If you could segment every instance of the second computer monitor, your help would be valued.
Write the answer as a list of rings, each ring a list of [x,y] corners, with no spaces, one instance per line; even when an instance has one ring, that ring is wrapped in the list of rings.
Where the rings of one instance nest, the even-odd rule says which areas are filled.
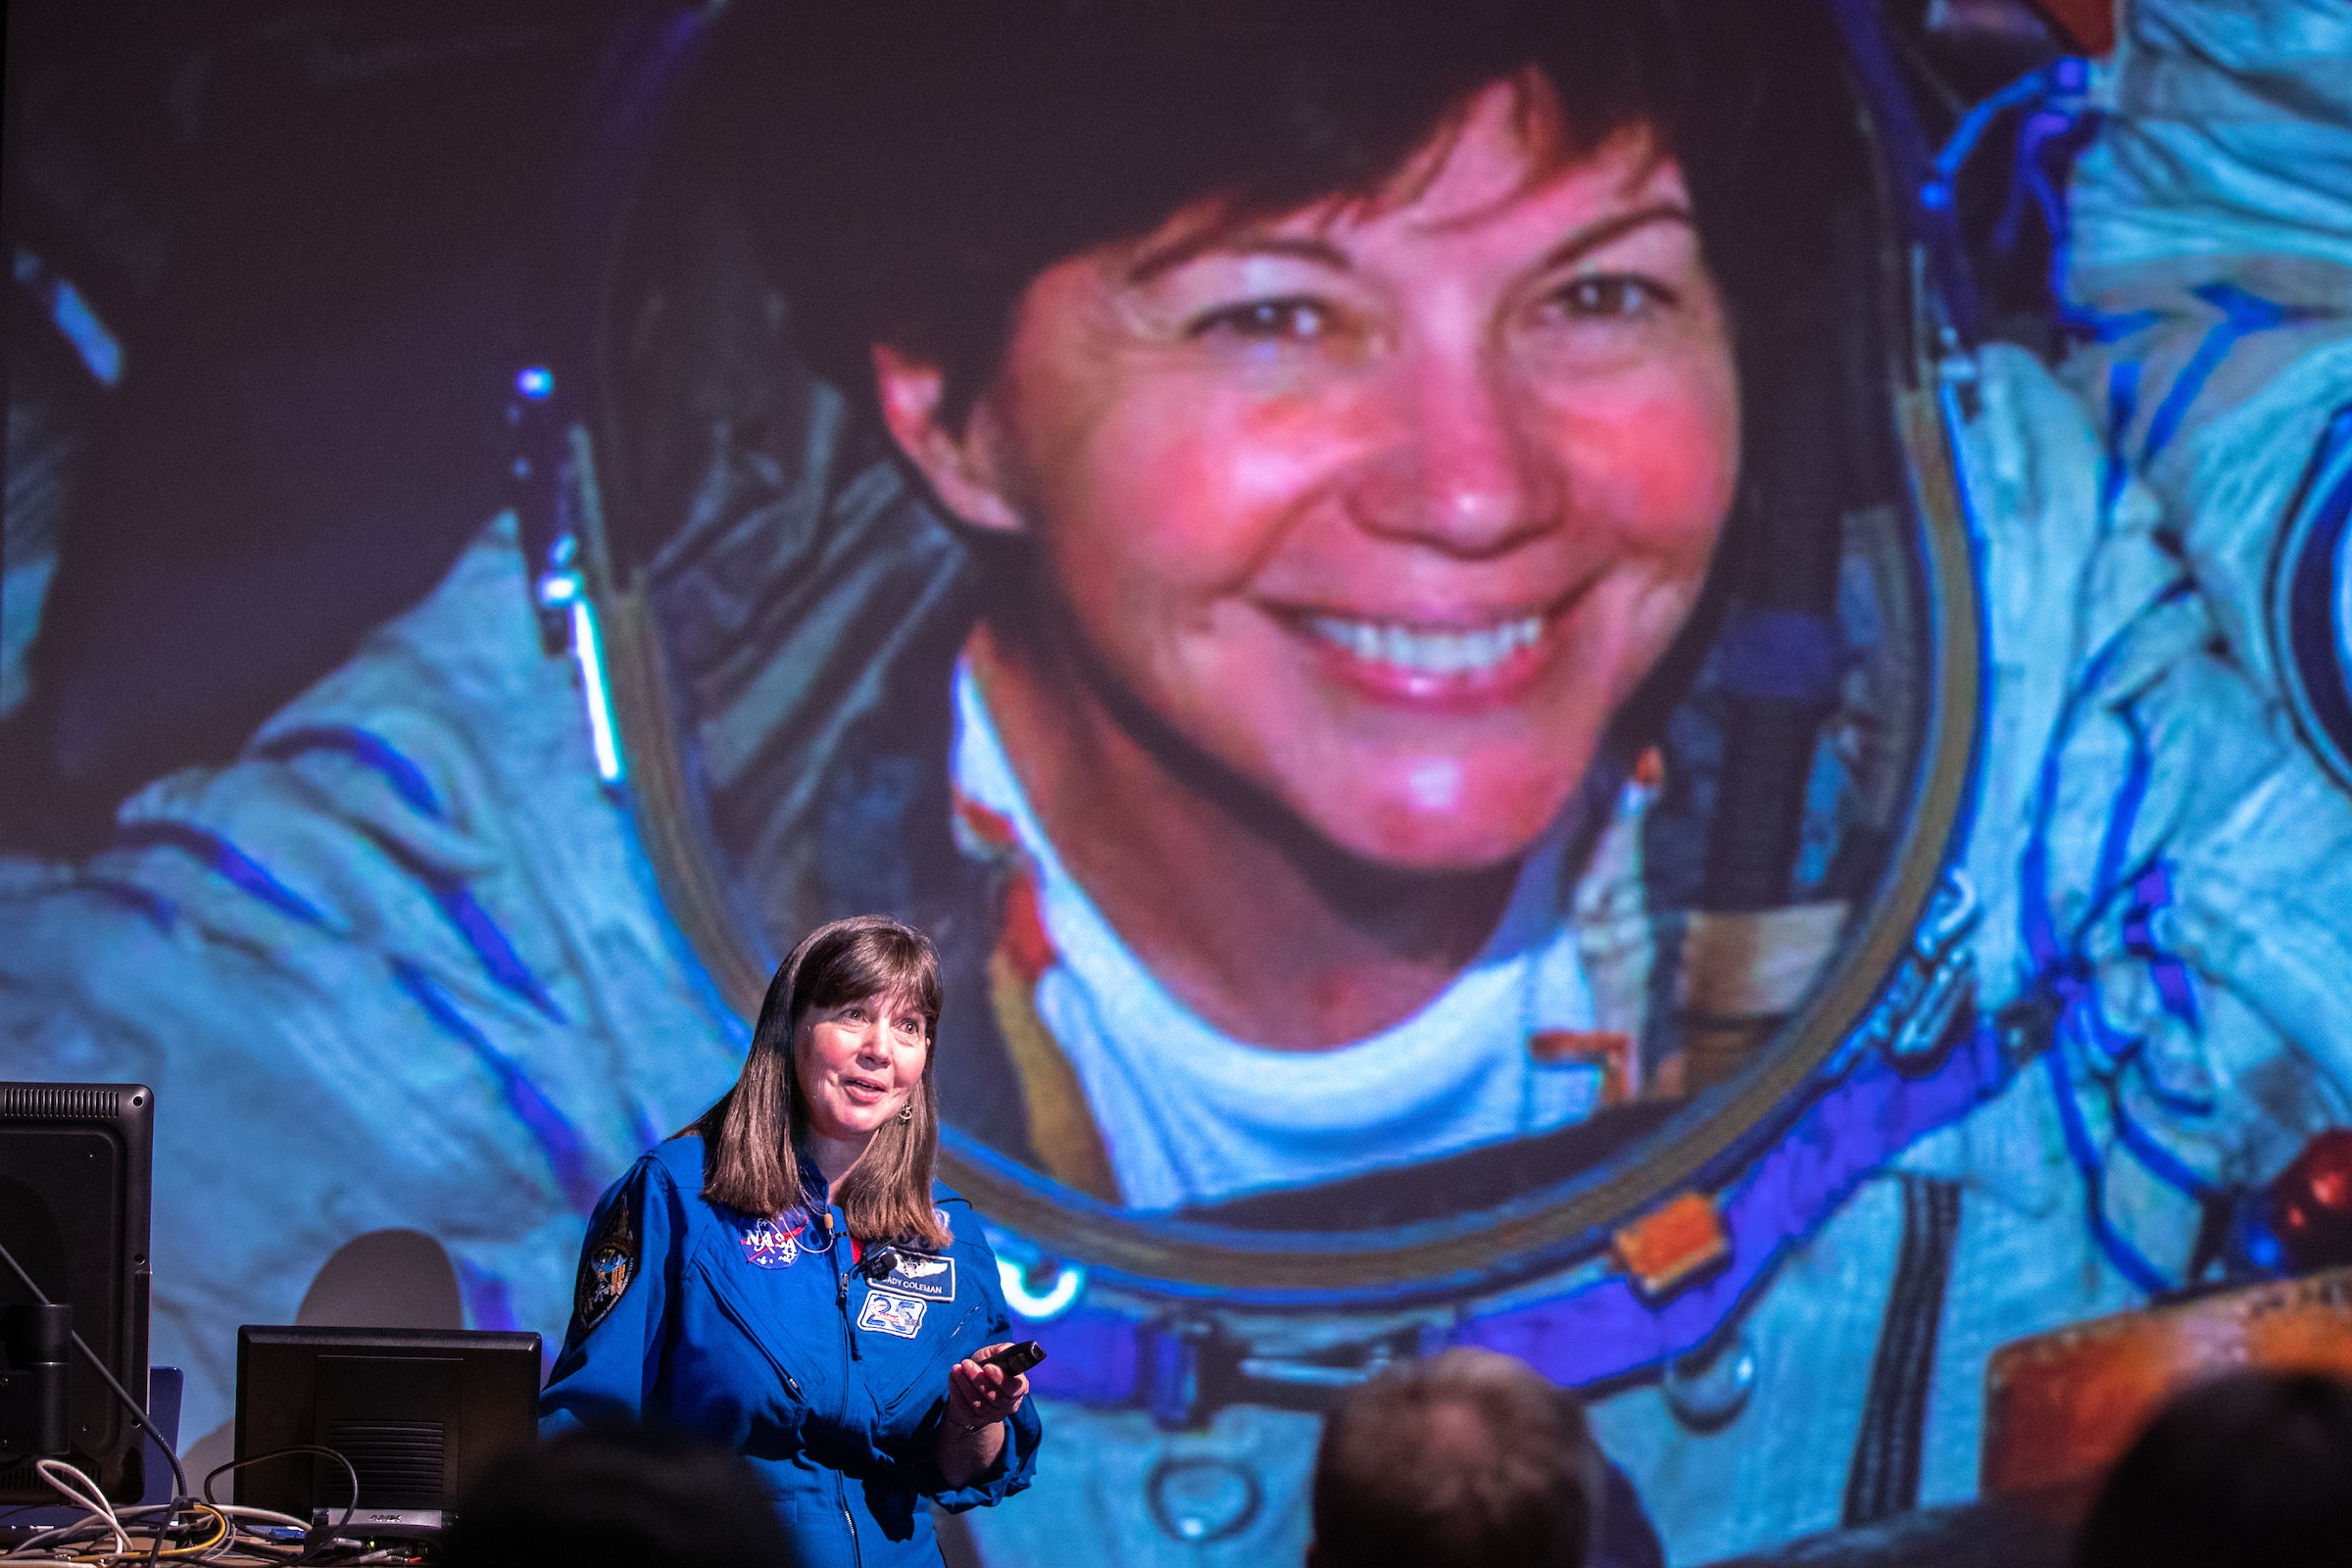
[[[445,1510],[484,1468],[510,1449],[534,1440],[541,1364],[539,1335],[522,1332],[324,1328],[248,1325],[239,1330],[235,1429],[236,1454],[240,1461],[304,1444],[332,1449],[350,1461],[358,1477],[357,1506],[368,1510]],[[327,1454],[302,1453],[244,1466],[237,1472],[237,1501],[304,1517],[320,1508],[338,1511],[353,1500],[348,1472]]]

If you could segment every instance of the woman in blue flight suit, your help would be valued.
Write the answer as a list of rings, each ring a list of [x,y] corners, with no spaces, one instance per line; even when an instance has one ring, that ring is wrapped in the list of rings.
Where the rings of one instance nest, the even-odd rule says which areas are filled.
[[[770,984],[742,1078],[694,1127],[644,1155],[596,1206],[581,1258],[572,1322],[543,1402],[543,1428],[657,1415],[744,1451],[769,1485],[804,1568],[938,1561],[926,1500],[955,1511],[996,1501],[1029,1485],[1042,1431],[1022,1377],[975,1360],[1007,1335],[995,1259],[967,1203],[932,1179],[938,1124],[930,1046],[942,999],[936,956],[926,938],[885,917],[834,921],[798,944]]]

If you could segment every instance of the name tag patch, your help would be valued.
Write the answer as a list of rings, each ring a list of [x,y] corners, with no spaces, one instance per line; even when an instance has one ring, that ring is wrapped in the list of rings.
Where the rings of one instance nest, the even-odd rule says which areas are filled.
[[[911,1340],[918,1336],[927,1307],[926,1300],[890,1295],[878,1290],[870,1290],[865,1298],[858,1319],[858,1327]]]
[[[745,1230],[740,1239],[745,1257],[755,1266],[765,1269],[776,1269],[790,1266],[801,1252],[796,1238],[800,1227],[788,1231],[769,1219],[761,1218]]]
[[[876,1289],[929,1301],[946,1302],[955,1299],[955,1260],[948,1256],[902,1250],[898,1262],[889,1274],[873,1282]]]

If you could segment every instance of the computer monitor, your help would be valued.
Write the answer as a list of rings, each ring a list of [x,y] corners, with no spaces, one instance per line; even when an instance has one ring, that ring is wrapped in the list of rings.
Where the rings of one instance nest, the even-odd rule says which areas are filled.
[[[0,1082],[0,1243],[49,1301],[71,1306],[73,1328],[133,1398],[147,1399],[150,1201],[154,1095],[145,1085]],[[112,1500],[137,1501],[145,1487],[140,1433],[122,1400],[80,1354],[64,1355],[67,1452],[61,1456],[95,1479]],[[0,1503],[54,1503],[57,1494],[35,1473],[31,1433],[0,1431]],[[0,1309],[30,1306],[33,1299],[14,1271],[0,1264]]]
[[[540,1371],[540,1336],[528,1332],[410,1330],[249,1325],[239,1329],[234,1448],[239,1461],[307,1444],[343,1454],[358,1474],[358,1508],[367,1511],[446,1511],[490,1462],[535,1439]],[[237,1472],[236,1501],[307,1518],[320,1508],[336,1515],[351,1500],[350,1476],[334,1458],[311,1452],[243,1465]]]

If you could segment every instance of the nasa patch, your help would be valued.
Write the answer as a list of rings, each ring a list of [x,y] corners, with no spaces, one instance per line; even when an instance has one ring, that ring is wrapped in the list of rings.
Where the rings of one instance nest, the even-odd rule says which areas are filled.
[[[946,1302],[955,1298],[955,1262],[952,1257],[905,1250],[901,1250],[896,1264],[888,1274],[872,1282],[876,1289],[929,1301]]]
[[[638,1192],[633,1186],[620,1192],[601,1228],[584,1250],[575,1286],[574,1336],[583,1337],[592,1331],[617,1303],[638,1272],[640,1242],[636,1211]]]
[[[742,1232],[740,1239],[744,1254],[751,1264],[763,1269],[777,1269],[791,1266],[801,1251],[797,1240],[800,1226],[787,1230],[770,1219],[763,1218],[756,1221]]]
[[[858,1328],[885,1333],[907,1339],[917,1338],[927,1307],[925,1300],[896,1296],[873,1289],[865,1298],[857,1322]]]

